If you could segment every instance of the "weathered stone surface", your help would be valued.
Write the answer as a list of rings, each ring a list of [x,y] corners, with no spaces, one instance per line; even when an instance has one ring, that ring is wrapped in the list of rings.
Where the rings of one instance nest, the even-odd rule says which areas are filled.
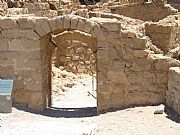
[[[180,67],[172,67],[169,69],[168,80],[168,90],[166,94],[167,97],[166,104],[180,115],[180,105],[179,107],[180,101],[180,80],[179,82],[180,78]]]
[[[129,30],[122,21],[122,17],[111,15],[110,18],[118,18],[116,19],[105,19],[99,18],[89,19],[73,15],[67,15],[63,16],[59,16],[53,19],[42,17],[20,17],[16,19],[10,17],[5,19],[1,18],[0,23],[3,26],[0,29],[0,78],[14,79],[14,88],[13,101],[23,104],[32,109],[38,110],[42,110],[47,107],[46,103],[50,100],[49,95],[51,86],[51,60],[53,52],[55,48],[53,45],[57,46],[57,50],[60,55],[57,58],[66,67],[70,66],[69,71],[84,72],[84,68],[93,65],[97,70],[97,93],[98,111],[107,110],[111,108],[117,108],[126,107],[132,105],[144,105],[164,103],[166,98],[166,103],[179,113],[179,81],[178,70],[173,69],[169,71],[169,68],[175,66],[179,67],[180,63],[177,55],[176,60],[170,56],[164,56],[164,54],[158,54],[158,51],[154,51],[150,46],[153,46],[151,39],[143,35],[144,29],[138,30],[141,27],[138,26]],[[164,34],[160,37],[170,40],[166,34],[170,31],[169,27],[165,28],[160,26],[159,30],[164,29]],[[176,42],[172,42],[172,44],[178,44],[178,39]],[[74,66],[77,61],[81,64]],[[4,26],[7,20],[8,26]],[[178,32],[176,29],[173,33]],[[148,25],[147,29],[151,29]],[[138,32],[142,32],[139,36]],[[168,77],[168,70],[170,75]]]

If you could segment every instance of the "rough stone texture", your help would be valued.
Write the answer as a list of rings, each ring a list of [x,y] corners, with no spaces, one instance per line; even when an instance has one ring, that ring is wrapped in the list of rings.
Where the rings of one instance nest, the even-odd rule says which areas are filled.
[[[145,26],[145,34],[150,37],[150,38],[152,41],[152,43],[162,50],[165,54],[166,53],[171,50],[179,46],[180,40],[180,24],[178,20],[178,18],[176,18],[176,16],[169,17],[157,23],[147,23]]]
[[[0,18],[1,35],[0,36],[0,78],[13,79],[14,81],[14,86],[13,101],[24,105],[30,108],[41,111],[51,104],[51,59],[56,45],[58,49],[66,50],[68,46],[65,43],[70,40],[76,40],[86,44],[94,51],[98,51],[96,57],[97,63],[97,108],[99,112],[108,110],[109,109],[120,108],[135,105],[144,105],[164,103],[166,98],[165,94],[168,89],[168,74],[169,68],[175,66],[180,68],[180,61],[174,59],[163,55],[155,53],[155,51],[149,49],[149,45],[152,42],[144,34],[138,35],[135,30],[133,31],[121,25],[124,21],[116,19],[98,18],[87,19],[82,17],[71,15],[67,15],[65,16],[61,16],[51,19],[44,17],[6,17]],[[22,33],[31,32],[30,36],[26,36]],[[28,23],[30,25],[22,25]]]
[[[174,110],[180,115],[180,67],[172,67],[169,69],[168,80],[168,90],[166,94],[166,104],[171,108]]]
[[[136,19],[138,19],[146,21],[150,20],[155,21],[161,20],[169,15],[170,15],[177,12],[178,11],[174,9],[168,5],[160,4],[160,5],[155,2],[151,3],[144,3],[146,4],[139,3],[124,5],[118,5],[110,7],[111,11],[111,13],[116,14],[118,14],[130,17]]]
[[[37,16],[44,16],[51,17],[58,16],[58,12],[54,10],[50,10],[49,4],[47,3],[30,3],[24,2],[24,8],[27,8],[29,13],[32,14],[33,14]]]

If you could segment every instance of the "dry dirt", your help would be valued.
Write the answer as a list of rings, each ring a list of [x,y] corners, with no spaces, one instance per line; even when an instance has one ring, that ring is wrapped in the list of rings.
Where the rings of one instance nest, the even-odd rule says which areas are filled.
[[[37,113],[18,107],[13,107],[12,113],[6,114],[0,113],[0,135],[171,135],[180,135],[180,118],[175,113],[171,112],[155,115],[154,112],[159,106],[153,106],[139,107],[129,108],[125,109],[98,115],[96,113],[96,99],[94,98],[96,95],[95,86],[92,90],[92,77],[88,75],[77,75],[60,70],[56,68],[53,68],[54,75],[53,76],[53,88],[54,92],[53,97],[53,103],[52,107],[48,108],[42,113]]]

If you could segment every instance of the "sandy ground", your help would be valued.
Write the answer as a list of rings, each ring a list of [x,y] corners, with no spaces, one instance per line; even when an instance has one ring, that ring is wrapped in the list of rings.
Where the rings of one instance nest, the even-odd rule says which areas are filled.
[[[92,96],[95,96],[96,91],[92,89],[92,80],[91,76],[84,75],[77,80],[73,81],[74,85],[69,87],[62,86],[65,92],[57,92],[53,95],[54,97],[53,104],[51,108],[47,108],[44,113],[38,113],[32,112],[26,109],[14,108],[12,113],[6,114],[0,113],[0,135],[180,135],[180,118],[176,114],[172,112],[155,115],[154,112],[158,106],[152,106],[129,108],[125,109],[98,115],[96,113],[96,99]],[[91,94],[87,94],[89,90]],[[58,84],[58,81],[57,82],[54,84]]]

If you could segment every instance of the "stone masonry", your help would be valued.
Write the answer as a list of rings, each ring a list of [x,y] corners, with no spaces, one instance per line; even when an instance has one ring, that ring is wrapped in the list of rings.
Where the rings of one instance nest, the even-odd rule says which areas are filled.
[[[71,71],[78,72],[77,69],[82,69],[89,66],[96,70],[97,90],[97,111],[102,112],[111,109],[120,109],[125,107],[143,105],[154,105],[164,103],[180,114],[180,97],[179,93],[180,89],[179,85],[180,49],[179,42],[180,28],[179,15],[174,15],[177,11],[172,8],[168,5],[159,4],[150,2],[144,3],[140,0],[131,0],[129,1],[123,0],[127,5],[118,4],[114,6],[111,1],[103,3],[99,5],[90,6],[79,5],[72,9],[73,3],[64,5],[65,8],[58,11],[50,11],[47,3],[43,4],[26,3],[25,5],[27,12],[36,14],[30,15],[23,12],[23,15],[12,14],[10,11],[17,9],[9,9],[9,14],[0,18],[0,79],[14,79],[13,93],[12,97],[13,103],[17,103],[34,110],[42,111],[47,107],[51,105],[51,81],[52,61],[54,57],[54,52],[56,52],[57,65],[62,65]],[[72,10],[68,14],[64,13],[57,17],[60,11]],[[47,17],[37,17],[39,16],[49,16]],[[128,6],[127,2],[131,2]]]
[[[168,88],[167,95],[166,93],[167,97],[166,103],[170,108],[174,108],[172,109],[174,110],[178,113],[180,114],[180,67],[171,67],[169,70]]]

